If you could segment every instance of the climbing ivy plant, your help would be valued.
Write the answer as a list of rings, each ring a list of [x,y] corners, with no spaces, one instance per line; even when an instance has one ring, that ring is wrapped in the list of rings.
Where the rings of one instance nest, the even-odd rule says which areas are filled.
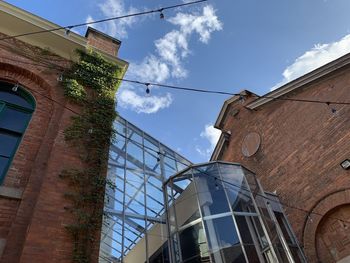
[[[69,192],[65,192],[65,197],[70,200],[71,205],[64,208],[73,215],[74,222],[66,227],[72,238],[74,248],[72,262],[77,263],[90,263],[94,252],[94,246],[101,224],[103,209],[104,190],[106,183],[111,184],[106,179],[108,155],[108,148],[115,135],[113,123],[116,117],[114,97],[123,71],[120,67],[106,60],[99,54],[90,50],[86,52],[77,50],[80,60],[72,65],[71,69],[63,75],[63,85],[65,96],[73,102],[81,106],[81,114],[72,117],[72,123],[65,131],[65,140],[77,149],[83,164],[83,169],[67,169],[62,171],[60,177],[66,179],[69,185]]]

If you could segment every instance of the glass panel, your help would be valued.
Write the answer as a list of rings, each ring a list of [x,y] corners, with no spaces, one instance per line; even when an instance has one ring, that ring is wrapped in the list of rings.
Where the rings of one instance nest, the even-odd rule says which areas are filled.
[[[168,244],[167,242],[163,244],[161,248],[160,248],[150,257],[149,262],[152,263],[168,263],[170,262],[169,255]]]
[[[258,238],[256,234],[256,232],[252,219],[258,217],[246,216],[237,216],[235,217],[237,225],[242,241],[244,245],[249,262],[260,262],[259,260],[258,253],[260,253]]]
[[[209,220],[204,220],[206,232],[208,238],[209,248],[214,262],[245,262],[243,254],[238,236],[233,220],[234,219],[230,216],[223,217]],[[226,260],[220,261],[221,256]]]
[[[167,152],[166,153],[163,159],[164,165],[165,177],[168,178],[176,173],[177,171],[176,162],[175,164],[174,156],[171,154]]]
[[[29,120],[30,120],[31,114],[11,108],[7,107],[5,107],[1,113],[0,116],[0,128],[1,128],[13,131],[20,133],[23,133]]]
[[[259,192],[260,191],[255,174],[254,174],[246,169],[242,167],[243,171],[244,171],[245,177],[249,185],[251,191],[255,199],[256,196]]]
[[[18,142],[20,138],[18,137],[20,136],[11,135],[5,132],[0,131],[0,155],[7,157],[11,157],[13,153],[16,148]]]
[[[175,205],[178,227],[180,227],[189,223],[201,217],[200,216],[200,215],[198,207],[198,203],[194,185],[192,182],[186,189],[179,197],[176,201]]]
[[[165,171],[161,169],[159,157],[159,142],[152,138],[130,123],[119,117],[114,125],[117,131],[116,139],[110,147],[108,178],[113,178],[117,186],[115,191],[106,190],[108,197],[104,207],[119,211],[123,211],[123,200],[125,197],[125,209],[127,213],[124,229],[121,219],[122,215],[113,216],[112,220],[115,226],[113,230],[117,233],[112,236],[116,241],[109,241],[109,243],[116,244],[116,248],[121,248],[121,242],[125,244],[123,253],[120,251],[101,249],[100,254],[106,257],[108,261],[121,261],[122,254],[125,254],[124,262],[145,262],[144,254],[146,250],[144,235],[145,227],[149,232],[148,238],[149,256],[154,252],[152,245],[159,244],[157,238],[161,237],[166,238],[166,227],[162,224],[162,230],[156,231],[158,224],[154,224],[152,220],[149,221],[142,219],[146,212],[148,217],[157,217],[164,220],[164,203],[162,189],[162,179],[166,176]],[[172,175],[176,170],[176,162],[172,158],[184,158],[176,154],[168,148],[162,145],[162,152],[166,153],[168,157],[165,161],[165,169]],[[179,196],[181,186],[177,185],[178,192],[168,192],[169,199],[169,203],[174,203],[174,197]],[[171,229],[175,231],[175,212],[169,213]],[[123,190],[124,178],[124,162],[126,162],[126,186]],[[135,242],[142,242],[133,250]],[[143,183],[146,178],[146,191]],[[124,136],[127,136],[131,140],[125,140]],[[139,247],[143,247],[140,255]],[[121,236],[123,228],[125,235]]]
[[[9,160],[8,158],[2,157],[0,155],[0,179],[1,181],[1,176],[2,176],[5,170]]]
[[[224,189],[221,181],[216,178],[215,174],[209,173],[206,175],[197,173],[194,178],[198,192],[198,196],[200,204],[202,211],[203,217],[222,213],[226,212],[230,212],[230,210]]]
[[[24,107],[29,109],[33,109],[34,108],[32,104],[30,103],[24,98],[18,95],[18,93],[14,92],[10,89],[8,91],[0,90],[0,101],[4,101],[7,102]],[[3,89],[3,84],[2,82],[0,88]],[[11,89],[13,86],[14,85],[11,85]]]
[[[289,246],[289,248],[293,256],[293,258],[295,262],[296,263],[301,263],[303,262],[302,259],[303,258],[301,254],[301,252],[299,248],[295,246]]]
[[[257,196],[256,201],[257,199],[257,204],[259,208],[263,221],[269,236],[272,244],[275,249],[276,254],[278,258],[281,262],[288,262],[288,260],[279,237],[277,229],[275,223],[271,217],[269,213],[268,209],[264,201],[263,197],[259,196]]]
[[[197,224],[189,227],[184,230],[179,232],[180,241],[181,247],[182,258],[183,262],[189,262],[194,263],[196,262],[201,263],[203,259],[207,258],[209,254],[208,253],[207,242],[206,244],[204,231],[201,223]]]
[[[152,153],[145,152],[145,162],[146,170],[148,170],[154,172],[158,174],[160,173],[160,158],[156,155]]]
[[[214,251],[216,252],[211,253],[211,258],[213,263],[220,263],[224,262],[235,263],[246,263],[246,262],[242,249],[240,245],[236,245],[231,247],[225,248],[219,251]]]
[[[261,262],[258,255],[256,248],[254,245],[244,245],[244,247],[246,254],[248,258],[249,263],[256,263]]]

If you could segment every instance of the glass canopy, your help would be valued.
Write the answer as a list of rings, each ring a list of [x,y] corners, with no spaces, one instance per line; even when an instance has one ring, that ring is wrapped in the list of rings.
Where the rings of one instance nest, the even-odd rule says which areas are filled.
[[[148,231],[155,223],[164,225],[165,221],[164,215],[164,198],[162,188],[163,183],[172,175],[189,166],[190,162],[121,117],[118,117],[115,123],[115,128],[117,132],[115,142],[111,144],[110,149],[107,178],[109,182],[106,187],[104,213],[101,237],[99,260],[100,263],[119,262],[125,262],[125,256],[134,248],[137,243],[141,249],[140,262],[148,262],[150,256],[149,249],[152,245],[150,241],[154,236],[148,236]],[[187,185],[185,184],[179,184],[173,188],[172,198],[180,195]],[[159,233],[158,236],[167,239],[166,234]]]
[[[164,186],[164,191],[168,192],[167,213],[168,237],[167,245],[170,249],[170,263],[196,263],[207,262],[224,263],[228,262],[243,263],[247,262],[290,263],[306,262],[301,250],[280,205],[277,197],[272,194],[266,194],[263,190],[254,174],[238,164],[219,162],[211,162],[206,164],[194,165],[169,178]],[[183,185],[189,185],[178,197],[175,189]]]

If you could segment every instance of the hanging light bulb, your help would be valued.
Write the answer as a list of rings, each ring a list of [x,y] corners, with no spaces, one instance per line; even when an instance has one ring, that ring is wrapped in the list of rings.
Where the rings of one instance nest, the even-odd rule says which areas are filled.
[[[245,97],[243,95],[239,95],[239,100],[242,105],[245,101]]]
[[[148,94],[150,93],[149,85],[151,84],[147,83],[145,84],[146,86],[146,91],[145,89],[147,95]]]
[[[65,35],[68,36],[69,35],[71,30],[73,27],[71,26],[67,27],[65,29]]]
[[[313,223],[313,220],[311,216],[310,215],[310,214],[307,216],[309,221],[311,222],[309,223]]]
[[[338,113],[337,112],[337,109],[333,107],[331,107],[330,106],[331,103],[330,102],[326,102],[327,106],[331,108],[330,109],[332,110],[330,111],[334,114]]]
[[[62,82],[63,80],[63,75],[61,74],[57,77],[57,81]]]
[[[164,19],[165,17],[163,12],[163,8],[161,9],[159,9],[160,15],[160,19]]]
[[[17,91],[19,87],[18,83],[17,83],[12,87],[12,91],[16,92]]]
[[[217,184],[217,179],[218,178],[214,177],[215,185],[215,189],[218,190],[220,189],[218,183]]]

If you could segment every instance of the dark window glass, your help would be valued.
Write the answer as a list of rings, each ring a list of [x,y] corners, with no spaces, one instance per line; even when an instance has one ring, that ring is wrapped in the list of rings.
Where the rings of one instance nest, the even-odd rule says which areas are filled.
[[[8,162],[8,158],[7,158],[0,156],[0,175],[3,174],[6,168]]]
[[[14,84],[4,82],[0,82],[0,158],[1,156],[0,165],[0,184],[2,181],[12,160],[19,142],[21,139],[31,117],[35,104],[33,98],[26,92],[21,87],[17,87],[16,91],[13,90]]]
[[[160,248],[150,257],[149,262],[152,263],[167,263],[171,262],[169,260],[168,243],[167,242],[163,244],[161,248]]]
[[[30,109],[33,109],[33,105],[29,103],[26,99],[18,95],[18,93],[16,92],[11,91],[11,89],[8,89],[8,91],[0,90],[0,96],[0,100],[6,102],[20,106]],[[0,85],[0,89],[2,88],[1,83]]]
[[[294,245],[295,243],[292,238],[290,231],[282,213],[278,212],[274,212],[276,218],[283,233],[285,239],[289,245]]]
[[[0,114],[0,128],[1,128],[13,131],[20,133],[24,132],[24,131],[29,120],[31,116],[31,114],[11,108],[7,107],[5,107]]]
[[[11,157],[11,156],[16,148],[19,137],[14,135],[9,134],[5,132],[0,131],[0,155],[6,157]]]
[[[249,261],[249,263],[258,263],[260,262],[256,247],[253,245],[244,245],[244,248]]]
[[[213,251],[215,252],[211,253],[212,262],[217,263],[225,262],[226,263],[246,263],[246,262],[242,249],[240,245],[237,245],[225,248],[224,248],[218,251]]]
[[[196,224],[196,225],[189,227],[185,229],[179,233],[181,248],[182,258],[183,262],[189,262],[194,263],[196,262],[201,263],[203,258],[204,259],[208,257],[208,251],[203,228],[201,223]]]
[[[242,241],[245,244],[249,244],[249,245],[253,244],[253,240],[252,236],[253,230],[251,224],[252,223],[247,221],[250,220],[249,217],[241,216],[237,216],[235,217],[237,225],[237,226],[239,230]],[[249,222],[249,226],[248,224]]]
[[[236,229],[233,220],[232,216],[227,216],[223,217],[214,219],[204,220],[204,222],[206,229],[206,233],[208,233],[208,237],[209,247],[211,251],[214,251],[223,248],[227,247],[234,246],[240,243]]]

